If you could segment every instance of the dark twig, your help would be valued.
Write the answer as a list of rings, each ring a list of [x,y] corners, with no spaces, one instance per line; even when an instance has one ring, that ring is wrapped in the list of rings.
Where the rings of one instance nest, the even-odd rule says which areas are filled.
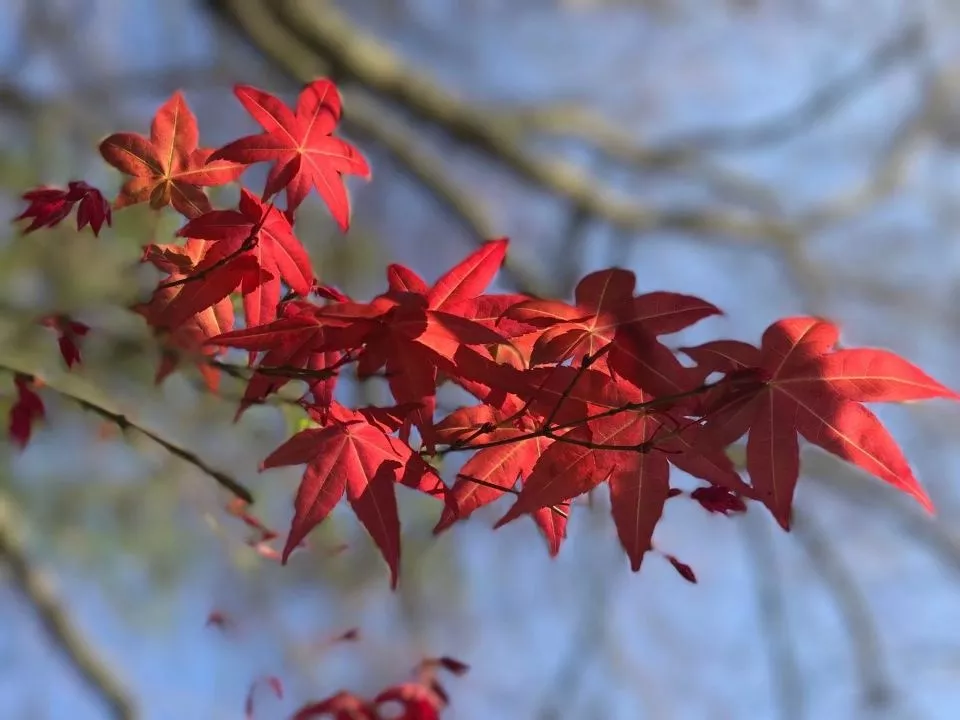
[[[123,414],[109,409],[80,395],[51,383],[33,374],[0,363],[0,371],[16,374],[21,374],[33,380],[37,380],[46,388],[84,409],[96,414],[115,425],[122,431],[135,430],[166,450],[171,454],[192,465],[213,479],[232,494],[250,504],[255,501],[250,490],[224,472],[213,468],[195,453],[172,442],[146,427],[135,422]]]

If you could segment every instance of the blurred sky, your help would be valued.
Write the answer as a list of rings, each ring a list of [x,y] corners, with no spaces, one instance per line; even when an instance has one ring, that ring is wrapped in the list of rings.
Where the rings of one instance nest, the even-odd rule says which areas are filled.
[[[162,618],[132,619],[119,615],[106,589],[65,562],[54,566],[71,614],[131,689],[147,720],[239,718],[249,683],[265,673],[292,680],[281,703],[260,692],[257,718],[285,717],[301,703],[337,690],[375,691],[386,682],[401,680],[422,653],[452,655],[473,666],[468,676],[450,681],[451,718],[530,718],[557,697],[559,718],[776,718],[777,679],[770,669],[771,639],[761,602],[768,585],[758,573],[775,573],[786,592],[787,627],[805,687],[803,718],[954,718],[960,716],[960,610],[957,579],[881,512],[854,506],[816,484],[802,482],[799,497],[824,528],[864,596],[882,634],[883,668],[895,694],[884,707],[866,711],[845,621],[805,551],[758,512],[733,520],[707,515],[692,503],[671,503],[656,536],[659,545],[696,569],[699,585],[686,584],[660,557],[648,557],[640,574],[631,574],[606,513],[575,513],[561,557],[551,562],[531,523],[516,523],[494,533],[489,526],[502,504],[434,541],[404,537],[406,553],[452,552],[461,587],[428,583],[411,601],[422,605],[416,633],[403,624],[401,597],[390,595],[382,566],[374,586],[345,604],[322,584],[288,586],[278,579],[285,570],[264,563],[253,580],[238,577],[212,535]],[[372,1],[349,7],[356,19],[461,96],[486,103],[584,102],[631,126],[639,140],[673,136],[687,130],[749,122],[789,107],[827,77],[853,65],[904,16],[904,2],[828,3],[830,23],[781,9],[738,14],[702,6],[671,21],[614,4],[610,10],[561,15],[539,3],[508,9],[440,0],[408,0],[409,16],[403,23]],[[947,383],[960,388],[956,327],[949,324],[958,270],[954,224],[932,214],[930,197],[950,197],[959,177],[952,153],[927,145],[921,150],[904,191],[865,218],[808,238],[807,269],[829,286],[807,293],[779,256],[763,249],[659,232],[632,242],[599,226],[590,232],[582,271],[623,263],[638,273],[640,288],[696,293],[728,312],[675,338],[678,346],[723,336],[752,340],[778,316],[826,312],[844,324],[846,343],[888,345]],[[723,158],[730,166],[768,182],[794,211],[857,181],[917,96],[915,75],[896,71],[821,127],[785,145]],[[217,29],[189,0],[94,0],[75,4],[110,24],[84,26],[100,63],[91,78],[112,67],[128,71],[208,61]],[[0,717],[101,719],[102,711],[12,592],[2,588],[7,620],[0,655]],[[936,498],[957,507],[951,486],[958,460],[948,437],[926,435],[944,408],[931,411],[900,408],[880,410]],[[509,203],[510,186],[482,185],[490,171],[458,159],[523,257],[552,259],[538,250],[566,221],[552,202]],[[55,471],[83,476],[75,461],[57,453],[80,451],[90,436],[69,425],[41,435],[12,466],[19,481],[44,480]],[[393,173],[373,165],[379,207],[400,239],[433,220],[435,210]],[[15,22],[0,22],[0,55],[4,75],[39,93],[60,94],[75,84],[40,56],[19,64]],[[292,638],[332,635],[355,624],[364,633],[366,650],[342,647],[324,656],[307,678],[295,674],[282,648]],[[396,240],[383,264],[400,258],[431,279],[470,248],[468,240],[446,240],[442,230],[416,247]],[[833,279],[852,276],[882,280],[912,292],[925,313],[881,306]],[[237,135],[252,130],[239,107],[188,93],[201,118]],[[698,198],[698,189],[654,180],[624,186],[650,199]],[[943,3],[927,3],[932,18],[943,17],[942,37],[934,26],[935,53],[949,57],[956,26]],[[269,618],[244,611],[250,582],[276,595]],[[238,612],[236,636],[203,627],[213,608]],[[107,128],[145,131],[160,96],[134,108],[140,127]],[[255,476],[252,464],[246,477],[294,488],[297,472]],[[133,558],[127,586],[151,593]],[[353,545],[367,542],[359,532],[348,537],[352,549],[330,562],[349,563]],[[747,543],[760,543],[774,558],[766,567]],[[116,452],[117,476],[123,477],[130,458]],[[7,0],[0,15],[18,13],[21,4]],[[356,524],[343,513],[348,534]]]

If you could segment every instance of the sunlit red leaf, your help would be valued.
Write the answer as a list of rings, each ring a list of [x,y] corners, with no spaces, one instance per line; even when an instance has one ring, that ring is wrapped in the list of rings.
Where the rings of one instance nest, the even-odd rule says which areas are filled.
[[[275,96],[248,85],[237,85],[233,92],[246,109],[263,128],[264,132],[239,139],[213,153],[211,160],[229,160],[248,165],[260,162],[272,162],[263,195],[265,200],[285,189],[287,197],[287,212],[294,213],[313,187],[323,199],[342,230],[348,229],[350,216],[349,199],[342,178],[345,173],[369,178],[370,171],[366,161],[352,145],[331,135],[341,116],[341,103],[339,93],[331,80],[318,79],[305,86],[299,96],[296,108],[292,110]]]
[[[347,424],[337,424],[326,428],[301,431],[275,450],[262,464],[263,469],[305,463],[307,467],[294,504],[295,514],[283,553],[283,562],[311,529],[324,520],[345,494],[356,515],[376,543],[391,570],[391,584],[396,587],[400,554],[400,528],[394,485],[399,482],[432,494],[443,494],[446,490],[427,465],[407,445],[364,422],[354,421]]]
[[[155,210],[170,205],[184,216],[193,218],[211,210],[211,205],[202,187],[223,185],[236,180],[244,170],[243,166],[232,162],[210,160],[211,149],[199,148],[199,136],[196,119],[179,90],[173,94],[160,108],[154,117],[149,138],[135,133],[118,133],[111,135],[100,144],[100,153],[108,163],[131,177],[123,186],[115,202],[116,209],[148,201]]]

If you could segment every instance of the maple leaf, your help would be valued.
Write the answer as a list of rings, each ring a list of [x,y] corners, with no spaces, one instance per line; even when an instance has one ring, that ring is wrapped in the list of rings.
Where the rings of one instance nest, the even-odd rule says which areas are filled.
[[[164,246],[152,245],[145,248],[144,257],[160,269],[170,273],[148,302],[135,305],[133,311],[141,315],[164,341],[162,360],[156,375],[156,383],[160,382],[176,369],[181,353],[197,356],[199,369],[209,389],[214,392],[218,388],[220,372],[205,361],[207,357],[214,357],[221,352],[219,348],[206,344],[206,340],[232,330],[235,312],[228,296],[171,327],[169,307],[190,283],[172,284],[186,279],[195,266],[204,256],[207,243],[197,240],[188,240],[184,246]]]
[[[570,305],[559,300],[529,299],[512,306],[504,314],[505,318],[522,321],[544,330],[533,349],[532,364],[552,363],[571,358],[577,361],[588,355],[595,355],[601,348],[615,340],[618,329],[624,326],[637,326],[653,336],[677,332],[710,315],[721,314],[718,308],[700,298],[668,292],[654,292],[633,296],[636,280],[633,272],[618,267],[587,274],[575,287],[575,305]]]
[[[249,283],[244,288],[243,301],[246,324],[251,327],[273,321],[277,316],[277,308],[281,298],[281,279],[296,295],[307,296],[315,282],[308,252],[293,233],[293,229],[286,215],[271,205],[266,205],[243,187],[237,210],[215,210],[204,214],[188,222],[177,232],[178,236],[226,244],[235,252],[247,242],[252,248],[246,253],[255,260],[258,267],[269,274],[270,278],[260,283]]]
[[[162,282],[154,294],[161,294],[174,287],[177,291],[164,306],[162,312],[153,318],[153,324],[160,328],[175,329],[187,322],[191,318],[227,299],[230,294],[239,288],[246,294],[271,278],[270,274],[259,266],[257,259],[246,250],[246,245],[233,246],[227,242],[208,244],[193,270],[184,276]]]
[[[58,344],[61,354],[68,368],[81,362],[81,353],[76,341],[80,337],[86,335],[90,328],[83,323],[74,320],[64,315],[56,315],[43,318],[40,323],[55,330],[58,334]]]
[[[234,628],[235,626],[233,619],[221,610],[215,609],[210,611],[204,624],[207,627],[212,627],[225,632]]]
[[[322,411],[332,403],[339,368],[352,357],[334,348],[359,346],[366,335],[377,326],[371,321],[380,314],[361,304],[346,302],[320,308],[300,299],[282,303],[279,318],[271,322],[222,334],[208,341],[210,345],[243,349],[253,354],[263,352],[246,389],[237,414],[237,418],[251,405],[261,402],[269,395],[276,392],[292,379],[300,379],[307,382],[316,407]],[[316,419],[325,424],[325,418]]]
[[[284,564],[293,550],[313,528],[325,519],[345,494],[354,512],[380,550],[391,571],[391,586],[397,586],[400,555],[400,526],[394,489],[397,482],[433,495],[444,495],[446,489],[430,467],[405,444],[370,424],[358,413],[351,420],[320,429],[307,429],[293,436],[266,458],[260,469],[307,463],[306,469],[294,503],[295,513],[282,555]]]
[[[308,704],[300,708],[290,720],[315,720],[321,718],[332,718],[332,720],[380,720],[380,715],[375,705],[352,693],[341,691],[324,700]]]
[[[556,423],[548,436],[555,440],[542,454],[527,477],[515,503],[495,527],[501,526],[524,514],[559,505],[589,491],[605,481],[609,485],[614,522],[622,545],[627,553],[634,571],[638,570],[645,553],[652,548],[652,535],[670,495],[669,463],[691,474],[719,485],[747,493],[751,490],[741,481],[728,458],[716,448],[700,448],[699,427],[648,406],[655,398],[629,384],[615,381],[603,372],[585,368],[559,367],[554,370],[559,377],[572,375],[539,410],[531,403],[532,411],[546,414]]]
[[[940,397],[957,400],[960,396],[892,352],[869,348],[834,350],[840,333],[836,325],[817,317],[796,317],[779,320],[766,328],[759,348],[737,341],[720,341],[682,350],[699,364],[704,372],[753,373],[760,381],[753,381],[746,392],[719,395],[703,412],[707,417],[704,436],[725,447],[747,433],[747,469],[756,494],[784,529],[789,529],[792,501],[799,474],[799,436],[913,496],[928,510],[932,510],[931,501],[915,478],[897,443],[862,402],[898,402]]]
[[[624,378],[643,390],[659,395],[680,396],[693,385],[690,370],[681,365],[674,353],[656,339],[659,335],[677,332],[706,317],[721,313],[715,306],[697,297],[657,291],[634,296],[636,278],[633,272],[618,267],[589,273],[576,285],[574,306],[555,300],[534,299],[521,302],[505,311],[504,318],[523,322],[541,330],[529,352],[529,365],[550,365],[570,359],[577,363],[589,357],[599,369],[609,369],[612,375]],[[682,404],[693,403],[692,398],[677,399]]]
[[[505,415],[485,404],[457,409],[435,426],[437,441],[448,445],[474,437],[484,443],[504,443],[499,445],[477,451],[462,467],[453,486],[449,489],[444,510],[433,532],[439,534],[460,520],[466,519],[476,510],[495,501],[508,492],[513,492],[518,478],[522,484],[553,440],[533,434],[534,427],[531,421],[510,423]],[[543,508],[532,515],[547,540],[551,556],[556,556],[565,535],[568,509]]]
[[[318,353],[356,351],[357,373],[361,379],[371,376],[383,368],[397,405],[411,408],[411,423],[419,428],[425,443],[430,448],[436,389],[440,367],[450,377],[460,380],[463,374],[473,372],[475,367],[460,364],[467,346],[499,345],[508,342],[491,327],[447,311],[480,298],[476,296],[491,280],[506,255],[507,240],[488,242],[441,277],[432,288],[415,280],[412,272],[394,265],[387,273],[394,283],[403,274],[420,292],[393,289],[367,303],[354,302],[341,293],[325,288],[316,289],[323,296],[336,301],[320,308],[301,301],[288,303],[293,309],[288,317],[214,338],[210,343],[265,353],[258,366],[283,364],[286,368],[329,367],[343,361],[343,355],[319,358]],[[261,379],[256,392],[269,392],[278,385]],[[322,397],[328,393],[329,386],[312,389]],[[478,366],[480,372],[487,372],[488,366]]]
[[[25,192],[21,198],[29,203],[26,210],[13,220],[32,219],[31,224],[23,230],[23,234],[28,234],[42,227],[54,227],[69,215],[76,203],[77,215],[76,219],[78,232],[89,224],[95,236],[98,236],[103,224],[112,225],[111,207],[98,189],[82,181],[70,181],[66,190],[52,187],[41,187]]]
[[[509,240],[503,238],[487,242],[441,276],[431,287],[409,270],[398,265],[388,267],[388,281],[393,289],[391,294],[381,296],[380,301],[392,305],[381,333],[365,347],[359,358],[358,375],[364,378],[384,366],[392,394],[398,403],[414,403],[420,408],[412,419],[428,447],[432,449],[432,426],[438,370],[442,366],[449,376],[458,379],[462,370],[459,360],[463,345],[501,345],[507,343],[506,339],[488,326],[471,319],[470,305],[480,302],[483,292],[500,268],[506,256]]]
[[[117,209],[149,201],[152,208],[159,209],[169,205],[186,217],[193,218],[211,210],[211,204],[202,187],[223,185],[238,179],[244,169],[243,165],[223,160],[211,160],[212,149],[199,147],[199,135],[195,116],[178,90],[159,108],[153,119],[149,138],[136,133],[114,133],[101,142],[99,149],[103,158],[111,165],[132,178],[124,184],[114,204]]]
[[[349,200],[342,175],[351,174],[370,179],[370,169],[365,159],[352,145],[331,135],[339,121],[342,109],[339,92],[331,80],[319,79],[307,84],[299,95],[296,107],[293,111],[275,96],[248,85],[235,85],[234,94],[252,116],[265,129],[262,133],[241,138],[219,149],[211,156],[211,160],[229,160],[247,165],[260,162],[274,162],[268,174],[263,196],[265,201],[286,188],[287,212],[292,215],[310,192],[311,187],[316,189],[342,230],[348,230],[350,214]]]
[[[712,513],[719,513],[725,515],[746,512],[747,508],[743,498],[727,489],[719,486],[708,486],[695,489],[691,494],[691,498],[699,503],[703,508]]]
[[[42,400],[33,389],[34,383],[33,379],[25,375],[17,373],[14,378],[15,387],[17,392],[17,398],[10,411],[9,420],[9,434],[11,438],[21,449],[26,447],[30,439],[34,422],[45,418],[45,410]]]
[[[390,687],[378,694],[374,701],[378,705],[397,703],[403,708],[401,717],[405,720],[439,720],[441,711],[447,704],[447,699],[432,686],[421,682],[407,682]]]

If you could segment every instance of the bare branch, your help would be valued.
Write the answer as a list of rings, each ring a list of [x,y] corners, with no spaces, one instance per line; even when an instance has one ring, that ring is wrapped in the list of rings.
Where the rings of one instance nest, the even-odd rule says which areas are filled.
[[[414,70],[383,45],[354,28],[336,9],[327,3],[319,13],[316,5],[290,0],[207,0],[211,7],[244,32],[264,54],[291,75],[303,80],[325,72],[342,83],[347,106],[345,128],[358,121],[375,134],[383,116],[361,119],[353,99],[357,86],[395,103],[420,120],[443,130],[448,136],[489,156],[528,182],[566,200],[573,210],[602,220],[621,230],[637,233],[668,229],[697,234],[720,235],[743,242],[792,242],[797,239],[793,226],[779,220],[720,210],[683,208],[663,209],[648,207],[613,190],[572,164],[543,159],[524,151],[525,129],[521,122],[488,113],[462,102]],[[263,26],[272,21],[272,26],[268,31]]]
[[[748,513],[740,522],[747,550],[753,560],[755,581],[762,631],[760,635],[767,643],[770,666],[770,679],[776,689],[775,703],[779,710],[778,715],[783,720],[801,720],[804,716],[805,695],[803,678],[786,615],[783,589],[778,560],[775,555],[770,535],[764,524],[769,519]]]
[[[835,599],[844,621],[844,628],[848,631],[860,677],[864,701],[869,707],[876,708],[885,707],[891,703],[894,691],[884,666],[883,653],[880,634],[871,614],[867,600],[853,579],[853,573],[844,564],[838,553],[832,548],[825,533],[812,515],[794,506],[791,527],[804,548],[813,566]]]
[[[20,374],[32,379],[40,381],[43,387],[72,402],[83,409],[91,411],[115,425],[122,431],[134,430],[148,438],[171,454],[185,461],[213,479],[232,494],[250,504],[255,501],[250,490],[226,473],[212,467],[195,453],[165,438],[156,432],[132,420],[128,416],[65,386],[60,383],[51,383],[48,378],[41,378],[32,372],[5,364],[0,364],[0,371],[12,374]]]
[[[899,22],[895,31],[888,39],[876,46],[856,68],[831,81],[812,93],[798,105],[752,125],[738,127],[706,129],[683,134],[661,145],[659,152],[665,154],[695,151],[724,151],[752,149],[784,142],[828,117],[899,64],[916,56],[925,43],[925,33],[920,16]]]
[[[17,590],[32,608],[52,644],[59,650],[88,687],[100,700],[107,709],[109,716],[118,720],[133,720],[138,716],[134,702],[113,671],[73,624],[66,609],[57,594],[51,577],[36,568],[28,557],[24,544],[24,532],[18,520],[20,513],[5,496],[0,495],[0,561],[6,564]]]

